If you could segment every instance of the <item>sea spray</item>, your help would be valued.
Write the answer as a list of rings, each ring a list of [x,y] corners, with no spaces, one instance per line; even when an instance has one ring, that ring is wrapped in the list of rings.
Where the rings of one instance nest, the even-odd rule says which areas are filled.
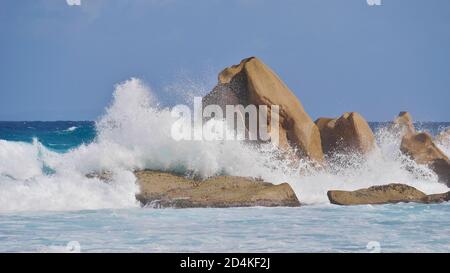
[[[450,128],[441,129],[441,130],[447,132],[444,136],[439,137],[439,138],[436,142],[437,146],[449,157],[450,157],[450,133],[448,133],[450,129]]]
[[[37,175],[41,174],[42,163],[39,159],[39,144],[36,139],[32,144],[27,143],[10,141],[0,140],[0,176],[23,180],[31,178]]]
[[[386,128],[377,129],[376,136],[379,148],[372,153],[364,157],[357,154],[343,155],[335,155],[327,167],[319,170],[312,168],[310,163],[303,159],[294,163],[281,157],[278,149],[270,144],[253,145],[239,141],[177,141],[171,137],[171,126],[176,120],[171,114],[171,108],[161,106],[152,91],[138,79],[133,78],[116,86],[111,104],[96,123],[97,136],[93,142],[81,145],[64,153],[59,153],[49,150],[36,140],[31,144],[0,140],[0,211],[57,210],[69,210],[138,207],[135,195],[138,191],[133,170],[148,169],[180,173],[204,178],[219,174],[258,177],[276,184],[286,182],[292,186],[301,202],[307,204],[328,203],[326,192],[331,189],[351,190],[394,182],[408,184],[428,193],[434,193],[448,191],[446,186],[437,182],[437,178],[426,166],[419,166],[399,152],[400,136]],[[114,174],[110,182],[106,183],[94,177],[88,178],[87,173],[110,171]],[[209,122],[221,122],[216,119]]]

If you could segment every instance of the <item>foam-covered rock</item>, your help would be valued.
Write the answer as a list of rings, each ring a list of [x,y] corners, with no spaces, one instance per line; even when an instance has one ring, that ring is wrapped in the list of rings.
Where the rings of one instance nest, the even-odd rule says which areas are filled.
[[[450,143],[450,128],[447,129],[441,132],[436,136],[435,141],[444,145],[449,145]]]

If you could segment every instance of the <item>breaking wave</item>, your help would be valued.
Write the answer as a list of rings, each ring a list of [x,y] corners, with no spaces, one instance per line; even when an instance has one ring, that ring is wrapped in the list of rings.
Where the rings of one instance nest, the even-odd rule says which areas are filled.
[[[450,134],[446,134],[446,135],[440,138],[439,139],[436,144],[447,156],[450,156]],[[446,128],[445,131],[450,130],[450,128]],[[441,130],[444,131],[444,129]]]
[[[437,177],[427,168],[416,164],[399,152],[400,136],[386,128],[377,130],[376,135],[379,148],[363,160],[357,155],[340,155],[335,157],[326,170],[315,170],[305,161],[295,163],[280,158],[278,150],[268,143],[257,147],[236,141],[175,141],[171,136],[171,126],[175,120],[171,113],[171,109],[161,107],[150,89],[139,80],[134,78],[116,86],[113,96],[113,101],[96,123],[97,137],[92,143],[79,146],[64,153],[60,153],[49,150],[36,139],[31,143],[16,142],[0,140],[0,211],[61,210],[71,210],[138,207],[135,195],[138,189],[133,171],[137,169],[148,169],[169,171],[204,177],[220,174],[259,177],[274,183],[288,182],[292,186],[301,202],[309,204],[328,203],[326,192],[331,189],[352,190],[365,187],[396,182],[408,184],[428,193],[443,192],[449,190],[446,186],[437,182]],[[86,174],[104,171],[113,171],[113,178],[107,183]],[[449,150],[447,145],[445,149],[448,155]]]
[[[69,128],[64,131],[66,132],[72,132],[78,129],[78,127],[74,126],[70,127]]]

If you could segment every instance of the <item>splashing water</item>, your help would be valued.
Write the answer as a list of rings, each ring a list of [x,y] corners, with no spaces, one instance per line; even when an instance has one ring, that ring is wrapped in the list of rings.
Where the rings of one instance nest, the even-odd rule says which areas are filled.
[[[450,132],[450,128],[441,129],[441,130],[447,132],[445,135],[441,137],[439,137],[436,143],[439,148],[448,156],[450,156],[450,133],[447,133]]]
[[[0,140],[0,211],[61,210],[69,210],[137,207],[138,204],[134,197],[138,189],[133,171],[137,169],[150,169],[184,173],[205,177],[221,174],[256,177],[260,177],[275,184],[287,182],[292,186],[301,202],[309,204],[328,203],[326,192],[331,189],[353,190],[360,188],[396,182],[408,184],[428,193],[448,192],[447,186],[437,182],[437,177],[427,168],[416,164],[399,152],[400,136],[386,128],[377,129],[376,136],[379,148],[363,160],[357,155],[337,155],[326,170],[319,171],[311,168],[308,162],[302,161],[293,167],[292,162],[280,159],[278,150],[268,143],[257,147],[235,141],[175,141],[171,136],[171,126],[175,120],[169,109],[161,107],[149,88],[139,80],[133,78],[117,86],[114,92],[112,104],[106,109],[106,113],[96,123],[97,136],[90,144],[82,144],[63,153],[50,150],[36,139],[31,143]],[[110,170],[114,174],[111,182],[105,183],[96,178],[88,178],[85,174]],[[447,145],[440,143],[446,153],[450,153]]]

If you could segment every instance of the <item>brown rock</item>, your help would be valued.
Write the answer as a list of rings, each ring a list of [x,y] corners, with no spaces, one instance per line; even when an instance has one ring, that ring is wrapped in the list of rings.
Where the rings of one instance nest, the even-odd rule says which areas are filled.
[[[352,205],[375,204],[381,204],[405,202],[428,203],[440,203],[450,200],[450,192],[439,194],[427,195],[413,187],[402,184],[387,184],[389,185],[375,186],[365,189],[361,189],[354,191],[342,191],[332,190],[327,193],[329,199],[332,204],[341,205]]]
[[[279,118],[280,123],[279,146],[284,149],[294,148],[298,149],[298,155],[307,157],[318,162],[323,161],[323,155],[319,130],[312,120],[305,111],[301,103],[291,91],[272,70],[257,58],[253,57],[242,60],[240,64],[232,66],[223,70],[218,77],[219,82],[212,92],[203,98],[203,105],[215,104],[219,105],[224,109],[226,104],[233,105],[240,104],[244,106],[251,105],[268,105],[266,106],[277,105],[280,107]]]
[[[450,201],[450,190],[449,192],[437,194],[433,194],[425,196],[421,201],[424,203],[439,203],[446,202]]]
[[[441,159],[437,159],[432,161],[429,165],[430,169],[434,171],[437,175],[439,179],[440,182],[444,183],[448,186],[450,187],[450,162],[449,160]]]
[[[430,134],[424,132],[410,135],[405,135],[402,139],[401,146],[400,148],[403,153],[409,156],[416,162],[420,164],[428,165],[437,175],[440,181],[450,186],[450,161],[448,157],[435,145]]]
[[[136,174],[141,191],[136,197],[142,204],[157,207],[172,207],[179,208],[202,207],[236,207],[259,206],[300,206],[300,203],[291,187],[286,183],[275,185],[257,180],[243,177],[223,176],[214,177],[203,181],[196,181],[172,174],[168,173],[153,171],[139,171],[134,174]]]
[[[327,118],[320,118],[315,121],[315,122],[320,132],[322,148],[324,153],[327,154],[332,154],[336,148],[337,145],[339,141],[339,139],[335,131],[335,124],[337,119]]]
[[[401,151],[410,156],[419,164],[428,164],[432,161],[437,159],[441,159],[448,160],[448,158],[435,144],[432,139],[431,135],[425,132],[403,137],[401,144]]]
[[[402,132],[403,136],[405,134],[415,134],[416,132],[415,128],[413,124],[412,118],[409,112],[400,112],[397,118],[393,121],[394,128],[398,129]]]
[[[352,152],[356,151],[363,154],[367,154],[376,147],[376,143],[374,135],[368,124],[361,115],[355,112],[345,113],[340,117],[336,119],[324,118],[319,118],[315,122],[320,131],[323,150],[326,154],[331,154],[335,152]]]

